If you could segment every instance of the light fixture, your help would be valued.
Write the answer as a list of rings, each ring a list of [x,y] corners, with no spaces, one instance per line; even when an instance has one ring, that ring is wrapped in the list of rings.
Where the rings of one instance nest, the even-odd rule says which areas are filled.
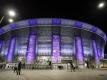
[[[15,11],[13,10],[8,10],[8,15],[12,17],[15,17],[16,15]]]
[[[105,6],[105,2],[101,2],[98,4],[98,8],[103,8]]]
[[[8,21],[9,22],[11,23],[15,21],[11,18],[9,18]]]

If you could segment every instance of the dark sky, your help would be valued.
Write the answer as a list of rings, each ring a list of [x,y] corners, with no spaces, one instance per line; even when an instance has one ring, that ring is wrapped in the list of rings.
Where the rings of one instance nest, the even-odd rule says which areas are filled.
[[[62,1],[56,0],[58,1],[52,0],[47,1],[45,0],[0,0],[0,16],[1,18],[4,14],[6,16],[6,11],[7,9],[11,9],[11,8],[16,10],[17,14],[17,17],[14,19],[17,21],[30,18],[35,18],[50,17],[61,18],[65,18],[77,20],[89,23],[96,26],[100,28],[106,33],[107,31],[106,32],[107,22],[107,6],[106,6],[102,9],[98,9],[97,6],[100,1],[103,1],[101,0],[72,0],[68,1],[68,0],[63,1],[63,0]],[[3,23],[6,22],[6,17],[5,18],[2,24],[3,25],[4,25]],[[104,1],[107,2],[106,0]]]

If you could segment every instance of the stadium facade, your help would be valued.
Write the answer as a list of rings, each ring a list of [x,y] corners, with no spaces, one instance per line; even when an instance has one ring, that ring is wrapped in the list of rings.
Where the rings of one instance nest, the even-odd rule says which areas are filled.
[[[94,64],[95,66],[99,65],[100,61],[100,60],[104,58],[104,49],[106,42],[107,38],[105,33],[98,28],[94,26],[83,22],[72,20],[67,19],[51,18],[38,18],[36,19],[30,19],[12,23],[1,28],[0,29],[0,55],[4,57],[6,62],[11,63],[17,61],[19,58],[19,60],[23,60],[26,64],[33,64],[40,60],[43,61],[50,61],[54,64],[63,64],[68,62],[72,60],[74,63],[80,67],[84,67],[86,61],[87,62],[90,64]]]

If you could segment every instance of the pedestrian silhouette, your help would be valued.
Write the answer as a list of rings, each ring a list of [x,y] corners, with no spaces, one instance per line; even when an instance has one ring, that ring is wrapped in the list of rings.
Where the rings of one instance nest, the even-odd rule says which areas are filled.
[[[17,72],[17,68],[16,63],[14,67],[14,72]]]
[[[53,62],[49,61],[49,66],[51,70],[52,68],[52,63]]]
[[[18,64],[17,71],[17,75],[20,75],[21,71],[21,67],[22,65],[20,61]]]
[[[71,71],[75,71],[75,68],[72,61],[71,60],[70,65]]]

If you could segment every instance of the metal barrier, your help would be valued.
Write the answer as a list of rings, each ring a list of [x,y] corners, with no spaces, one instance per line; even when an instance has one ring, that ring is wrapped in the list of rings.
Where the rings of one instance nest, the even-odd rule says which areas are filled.
[[[44,65],[32,64],[25,64],[25,69],[33,69],[42,70],[45,69],[43,70],[47,69],[50,69],[50,66],[48,65]]]

